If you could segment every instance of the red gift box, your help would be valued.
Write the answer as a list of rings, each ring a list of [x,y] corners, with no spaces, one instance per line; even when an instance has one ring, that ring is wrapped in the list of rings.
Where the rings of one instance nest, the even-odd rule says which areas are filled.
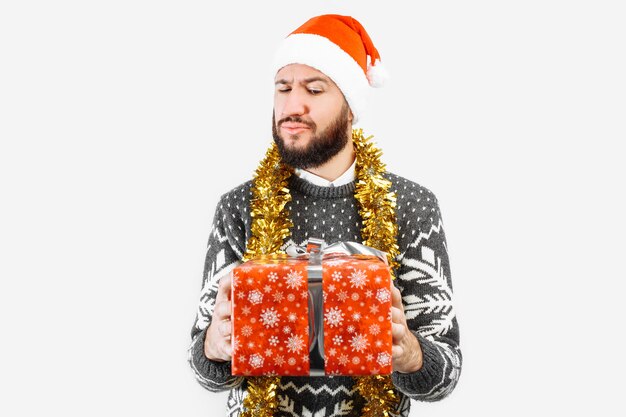
[[[233,269],[232,314],[233,337],[232,374],[249,376],[270,375],[361,375],[388,374],[392,372],[391,300],[389,267],[378,257],[370,255],[347,255],[329,254],[321,260],[321,296],[316,298],[312,292],[312,267],[308,259],[279,256],[251,260]]]

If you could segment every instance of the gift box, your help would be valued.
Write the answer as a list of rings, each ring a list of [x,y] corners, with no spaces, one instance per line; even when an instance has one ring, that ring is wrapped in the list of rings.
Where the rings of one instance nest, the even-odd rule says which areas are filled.
[[[234,268],[231,300],[233,337],[232,374],[249,376],[272,375],[302,376],[307,375],[365,375],[388,374],[392,372],[391,349],[392,345],[391,326],[391,277],[385,253],[351,242],[343,242],[338,244],[311,246],[306,250],[299,248],[287,251],[289,255],[278,255],[253,259]]]

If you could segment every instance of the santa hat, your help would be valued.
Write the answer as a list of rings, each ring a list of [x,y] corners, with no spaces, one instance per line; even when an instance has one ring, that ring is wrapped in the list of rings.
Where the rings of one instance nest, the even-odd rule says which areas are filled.
[[[276,53],[272,67],[273,75],[286,65],[297,63],[308,65],[323,73],[332,79],[342,92],[354,116],[353,123],[355,123],[366,104],[369,87],[381,87],[388,76],[380,61],[380,56],[371,39],[361,24],[355,19],[349,16],[333,15],[321,15],[309,20],[285,38],[280,45]]]

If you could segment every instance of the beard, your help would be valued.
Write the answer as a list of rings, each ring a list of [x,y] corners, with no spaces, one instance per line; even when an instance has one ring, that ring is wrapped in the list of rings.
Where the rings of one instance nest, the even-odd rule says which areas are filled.
[[[311,129],[312,136],[307,146],[301,149],[293,147],[289,148],[285,146],[285,141],[279,133],[274,114],[272,120],[272,134],[281,156],[282,162],[294,168],[306,169],[319,167],[330,160],[342,150],[348,142],[349,138],[349,129],[350,123],[348,106],[344,103],[339,115],[330,124],[325,130],[318,133],[315,123],[303,119],[297,116],[287,117],[279,121],[279,125],[285,122],[293,122],[305,124]],[[298,140],[298,135],[293,136]]]

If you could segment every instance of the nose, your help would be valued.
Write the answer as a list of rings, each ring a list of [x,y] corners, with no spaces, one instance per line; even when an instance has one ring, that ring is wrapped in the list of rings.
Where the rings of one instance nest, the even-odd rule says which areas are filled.
[[[302,116],[308,112],[308,105],[306,101],[306,96],[302,92],[300,88],[294,88],[287,93],[283,103],[282,110],[281,118],[289,116]]]

